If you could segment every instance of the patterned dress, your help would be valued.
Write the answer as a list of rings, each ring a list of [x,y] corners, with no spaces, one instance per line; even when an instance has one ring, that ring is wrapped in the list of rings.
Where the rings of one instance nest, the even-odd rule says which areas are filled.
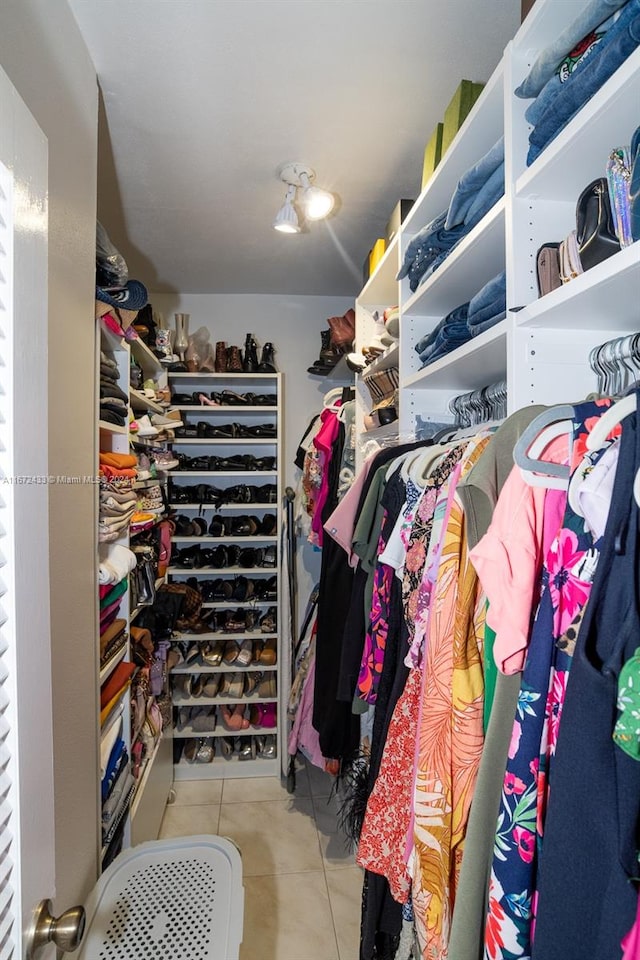
[[[541,594],[525,662],[510,744],[497,825],[490,882],[488,914],[485,930],[485,960],[529,960],[534,931],[536,872],[542,845],[550,779],[566,689],[578,630],[591,589],[598,558],[598,551],[582,517],[577,516],[567,503],[562,527],[550,546],[542,571]],[[576,405],[573,427],[572,470],[581,463],[589,430],[610,400]]]
[[[455,892],[462,855],[464,834],[483,743],[482,713],[483,708],[482,644],[485,604],[476,573],[468,558],[464,512],[452,483],[448,515],[443,530],[437,578],[432,592],[425,654],[422,706],[418,732],[416,775],[414,793],[414,847],[410,866],[413,884],[412,895],[419,945],[425,960],[446,960]],[[473,468],[488,442],[487,436],[477,438],[466,447],[458,476],[463,477]]]

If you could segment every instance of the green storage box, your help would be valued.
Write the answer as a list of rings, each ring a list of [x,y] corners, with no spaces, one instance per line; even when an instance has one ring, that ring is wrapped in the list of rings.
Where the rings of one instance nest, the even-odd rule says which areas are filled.
[[[442,138],[442,154],[443,156],[484,88],[484,84],[474,82],[467,80],[462,80],[453,97],[445,111]]]
[[[421,188],[423,190],[439,163],[442,155],[443,123],[439,122],[436,126],[431,136],[425,149]]]

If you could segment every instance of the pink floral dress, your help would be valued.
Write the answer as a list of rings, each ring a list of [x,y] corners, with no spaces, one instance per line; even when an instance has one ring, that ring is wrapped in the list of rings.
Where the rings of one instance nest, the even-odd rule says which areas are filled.
[[[576,515],[567,504],[562,527],[552,542],[543,565],[540,600],[532,630],[523,673],[503,784],[490,881],[488,914],[485,930],[485,960],[526,960],[530,957],[534,933],[537,860],[541,853],[552,766],[575,643],[582,616],[589,597],[598,558],[598,551],[582,517]],[[588,427],[611,401],[597,401],[576,406],[573,430],[572,470],[581,462]]]

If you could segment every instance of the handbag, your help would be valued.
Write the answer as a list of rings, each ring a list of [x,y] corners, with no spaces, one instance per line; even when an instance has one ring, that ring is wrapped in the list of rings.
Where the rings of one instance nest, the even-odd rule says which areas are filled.
[[[621,250],[620,245],[616,234],[606,178],[602,177],[591,182],[583,191],[578,200],[576,210],[576,234],[582,268],[586,271]]]
[[[606,167],[606,175],[616,234],[621,247],[624,248],[632,243],[630,187],[631,171],[630,153],[628,147],[617,147],[610,153]]]
[[[564,285],[584,272],[576,235],[576,231],[572,231],[564,241],[562,241],[559,247],[559,260],[560,278]]]
[[[560,256],[559,251],[560,247],[560,243],[548,243],[540,247],[536,255],[537,280],[540,298],[548,293],[562,286],[562,279],[560,273]]]

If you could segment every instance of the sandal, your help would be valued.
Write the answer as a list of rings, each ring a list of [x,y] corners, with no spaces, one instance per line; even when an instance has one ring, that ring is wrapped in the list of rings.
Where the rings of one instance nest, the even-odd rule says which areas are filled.
[[[230,390],[223,390],[221,396],[223,405],[236,406],[247,405],[249,402],[247,398],[248,395],[242,395]]]
[[[261,632],[269,634],[275,633],[277,626],[277,609],[274,605],[268,608],[266,613],[260,620],[260,624]]]
[[[275,698],[277,695],[276,679],[274,673],[270,673],[262,677],[257,686],[258,697],[269,699]]]
[[[222,641],[217,640],[207,646],[202,651],[202,659],[208,666],[217,667],[221,665],[225,650],[225,646]]]
[[[277,662],[277,641],[275,637],[273,637],[266,640],[265,641],[258,657],[258,662],[266,666],[274,666]]]
[[[252,659],[252,655],[253,649],[251,640],[245,638],[241,644],[236,663],[242,666],[250,666]]]
[[[225,664],[229,665],[233,664],[237,660],[239,653],[239,647],[236,641],[232,640],[225,642],[223,656],[222,654],[222,659]]]

